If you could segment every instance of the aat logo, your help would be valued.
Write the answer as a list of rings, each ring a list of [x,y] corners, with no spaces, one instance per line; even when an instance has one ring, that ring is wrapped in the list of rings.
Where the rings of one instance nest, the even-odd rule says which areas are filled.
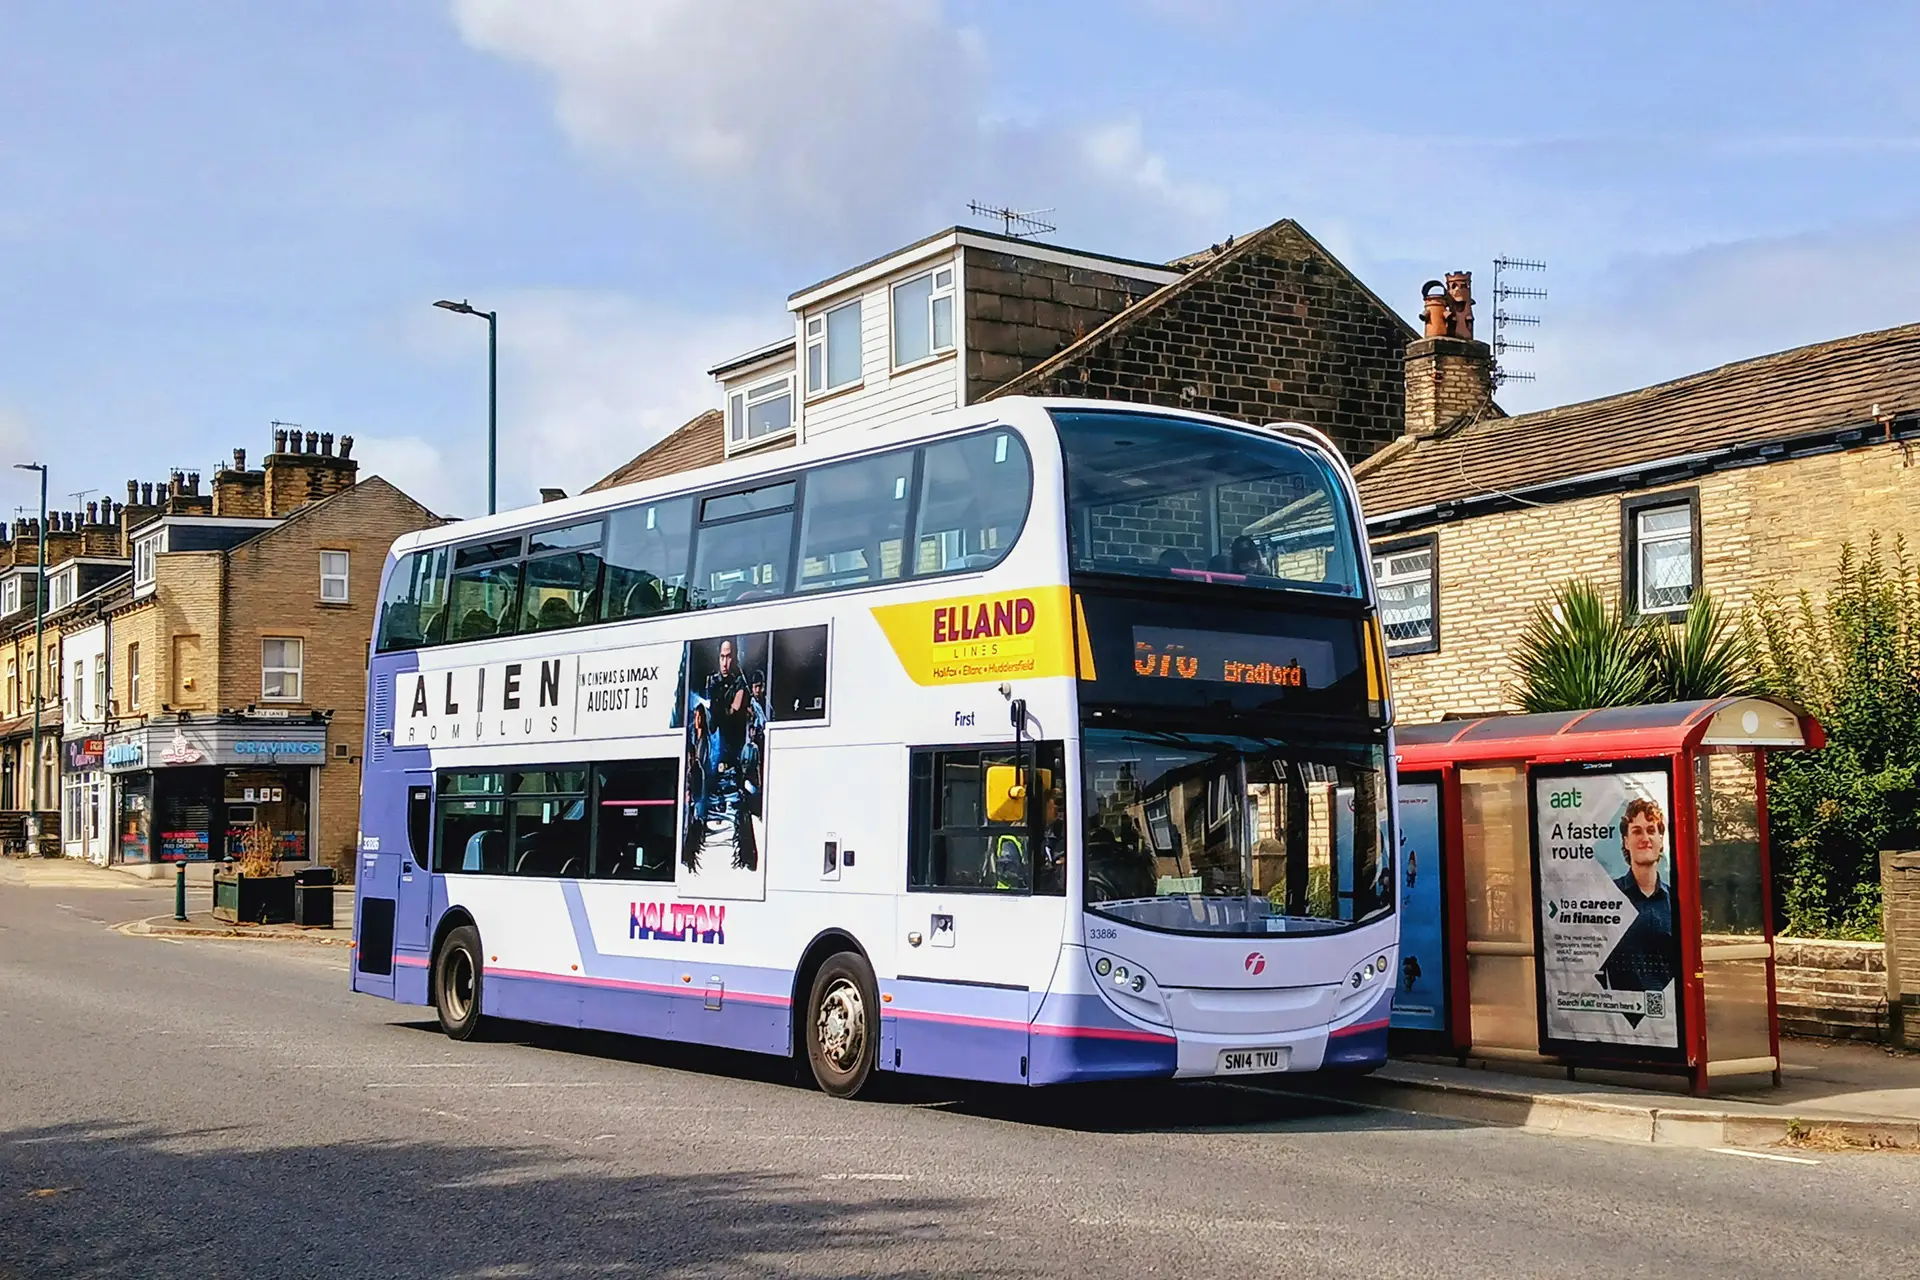
[[[1261,953],[1256,951],[1248,953],[1243,963],[1243,967],[1248,974],[1257,976],[1263,973],[1266,966],[1266,957]]]

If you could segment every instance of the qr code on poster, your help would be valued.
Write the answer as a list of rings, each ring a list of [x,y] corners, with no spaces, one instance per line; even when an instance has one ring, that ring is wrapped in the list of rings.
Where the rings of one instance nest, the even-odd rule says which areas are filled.
[[[1655,1018],[1662,1018],[1666,1016],[1664,992],[1646,992],[1644,1006],[1645,1016]]]

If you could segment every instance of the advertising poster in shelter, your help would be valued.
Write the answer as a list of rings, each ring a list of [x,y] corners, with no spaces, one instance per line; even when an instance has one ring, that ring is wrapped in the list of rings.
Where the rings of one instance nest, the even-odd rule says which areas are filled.
[[[1391,1007],[1391,1026],[1397,1030],[1440,1032],[1447,1028],[1441,878],[1440,787],[1435,783],[1400,783],[1397,808],[1400,851],[1396,866],[1401,877],[1400,961]]]
[[[683,812],[676,886],[686,896],[759,900],[765,898],[766,802],[768,775],[767,732],[772,723],[824,721],[827,708],[827,627],[735,634],[688,642],[684,654],[676,716],[685,748]]]
[[[1681,968],[1672,883],[1673,865],[1669,774],[1663,770],[1534,775],[1535,860],[1538,874],[1537,917],[1544,1041],[1575,1053],[1582,1047],[1619,1047],[1626,1057],[1669,1058],[1682,1047],[1677,987]]]

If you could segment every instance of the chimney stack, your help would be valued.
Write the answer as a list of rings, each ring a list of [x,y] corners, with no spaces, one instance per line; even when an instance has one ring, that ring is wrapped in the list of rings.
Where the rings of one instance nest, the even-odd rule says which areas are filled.
[[[275,430],[275,452],[266,459],[262,472],[222,473],[233,480],[243,477],[260,486],[259,509],[254,514],[276,519],[353,486],[359,465],[350,459],[352,437],[338,437],[339,449],[334,448],[336,437],[332,432]],[[242,514],[235,503],[234,514]],[[222,510],[229,508],[223,499]]]
[[[1449,272],[1443,280],[1429,280],[1421,287],[1425,336],[1408,344],[1405,353],[1405,433],[1415,437],[1431,437],[1486,417],[1503,416],[1493,401],[1492,354],[1489,345],[1474,339],[1470,272]]]

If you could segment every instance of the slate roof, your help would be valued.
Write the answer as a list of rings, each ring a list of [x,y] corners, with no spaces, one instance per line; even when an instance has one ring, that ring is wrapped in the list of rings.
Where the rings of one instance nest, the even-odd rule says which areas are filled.
[[[1883,418],[1920,410],[1920,323],[1828,341],[1730,364],[1630,392],[1518,416],[1475,421],[1425,438],[1403,437],[1355,468],[1362,500],[1370,519],[1648,464],[1663,463],[1820,432],[1872,425],[1876,403]]]
[[[617,469],[588,487],[584,492],[590,492],[720,463],[725,460],[724,416],[720,410],[708,410],[693,418]]]

